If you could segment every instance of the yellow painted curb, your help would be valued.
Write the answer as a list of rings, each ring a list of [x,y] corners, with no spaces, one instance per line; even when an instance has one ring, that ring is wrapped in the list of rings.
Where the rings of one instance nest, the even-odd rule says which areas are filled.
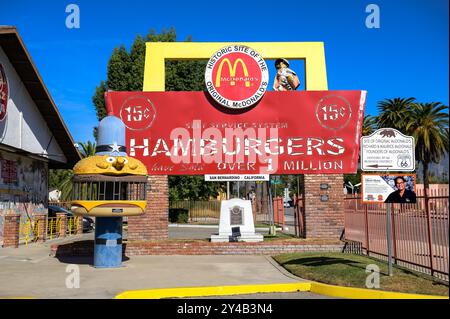
[[[243,294],[265,293],[278,292],[284,292],[309,291],[311,288],[311,282],[304,282],[302,283],[272,284],[250,285],[224,286],[196,287],[167,288],[157,289],[126,291],[119,294],[114,298],[119,299],[149,299],[172,298],[198,297],[205,296],[217,296]]]
[[[338,286],[319,283],[311,283],[311,288],[310,292],[314,293],[328,296],[332,297],[354,299],[449,299],[449,297],[443,296],[412,294],[407,293],[393,292],[370,289],[347,287]]]
[[[348,287],[344,287],[313,282],[302,282],[300,283],[268,284],[252,285],[221,286],[193,287],[168,288],[126,291],[116,295],[115,299],[150,299],[173,298],[201,297],[212,296],[221,296],[245,294],[267,293],[304,292],[309,292],[322,295],[339,298],[356,299],[449,299],[449,297],[443,296],[412,294]]]

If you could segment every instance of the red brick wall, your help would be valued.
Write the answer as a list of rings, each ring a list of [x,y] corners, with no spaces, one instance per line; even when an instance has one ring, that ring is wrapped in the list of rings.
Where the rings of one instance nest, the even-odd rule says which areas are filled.
[[[168,208],[169,210],[168,176],[164,175],[148,175],[147,192],[147,203],[146,214],[139,216],[130,216],[128,219],[128,241],[144,240],[167,239],[168,237]]]
[[[57,212],[56,215],[57,218],[61,220],[59,231],[59,237],[62,238],[66,237],[67,225],[67,216],[65,212]]]
[[[129,242],[123,245],[124,252],[127,256],[140,255],[272,255],[284,253],[315,251],[334,251],[338,252],[342,251],[343,245],[341,242],[333,240],[325,240],[321,239],[312,241],[308,240],[300,241],[275,241],[251,243],[240,242],[238,243],[214,243],[202,241],[182,241],[178,240],[172,241],[165,240],[161,241]],[[51,250],[51,255],[58,257],[65,256],[92,256],[94,247],[93,241],[88,242],[78,242],[60,245],[52,245]]]
[[[322,238],[339,239],[344,228],[344,206],[343,183],[343,174],[321,174],[319,175],[304,175],[305,198],[304,202],[305,218],[305,224],[306,238]],[[328,190],[320,190],[320,184],[329,184]],[[328,195],[328,202],[321,201],[321,195]]]
[[[16,249],[19,245],[19,235],[20,219],[20,215],[16,214],[6,214],[5,216],[4,214],[3,237],[3,247],[16,247]]]
[[[76,234],[83,234],[83,216],[76,216],[74,220],[75,220],[76,224]]]
[[[38,231],[37,237],[38,237],[37,241],[38,243],[42,243],[46,241],[46,231],[47,227],[46,223],[47,219],[47,214],[34,214],[34,223],[38,223],[37,233]]]

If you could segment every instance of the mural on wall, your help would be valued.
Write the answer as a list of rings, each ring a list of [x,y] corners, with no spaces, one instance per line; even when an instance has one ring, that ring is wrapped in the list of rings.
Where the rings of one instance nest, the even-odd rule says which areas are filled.
[[[6,74],[3,66],[0,62],[0,121],[2,121],[5,119],[7,112],[7,106],[9,95],[9,89]]]
[[[11,210],[21,215],[29,217],[38,212],[45,212],[48,199],[48,167],[45,162],[18,155],[0,151],[0,216]]]

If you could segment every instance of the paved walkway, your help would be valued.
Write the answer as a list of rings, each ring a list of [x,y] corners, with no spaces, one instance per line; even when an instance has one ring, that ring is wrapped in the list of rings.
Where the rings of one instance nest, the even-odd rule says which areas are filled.
[[[54,241],[39,245],[33,244],[16,249],[10,248],[0,248],[0,298],[17,297],[52,298],[112,298],[119,293],[128,290],[204,286],[212,286],[285,283],[296,282],[302,279],[293,276],[277,265],[270,257],[262,256],[133,256],[123,262],[123,267],[114,269],[97,269],[92,266],[92,258],[56,258],[49,256],[50,246]],[[71,274],[69,265],[78,265],[80,275],[80,288],[66,288],[66,280]],[[261,298],[315,298],[313,294],[301,293],[294,295],[273,294],[261,296]],[[77,237],[83,239],[92,235],[92,233]],[[259,298],[252,294],[251,298]]]

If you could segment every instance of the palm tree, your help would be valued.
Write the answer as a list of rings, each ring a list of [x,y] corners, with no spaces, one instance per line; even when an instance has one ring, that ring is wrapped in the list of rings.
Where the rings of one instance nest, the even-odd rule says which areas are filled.
[[[84,158],[95,155],[96,151],[96,143],[94,142],[89,141],[85,143],[81,142],[78,142],[78,144],[81,148],[80,152],[81,152],[82,157]]]
[[[427,195],[429,184],[429,163],[439,163],[445,154],[449,152],[449,122],[448,107],[439,102],[432,102],[430,103],[413,103],[410,110],[407,114],[408,120],[405,128],[408,135],[413,136],[415,140],[415,154],[416,158],[423,166],[423,177],[425,192],[425,199],[429,198]]]
[[[377,107],[380,114],[376,117],[378,128],[393,128],[405,133],[406,125],[408,121],[408,113],[416,98],[402,98],[386,99],[378,103]]]
[[[368,114],[369,115],[365,115],[364,118],[362,130],[362,136],[367,136],[373,133],[376,126],[376,120],[377,118]]]
[[[63,172],[57,172],[57,174],[61,175],[56,186],[61,192],[61,196],[60,198],[62,202],[69,201],[71,196],[72,190],[72,186],[73,170],[63,170]],[[85,143],[81,142],[77,142],[80,148],[81,157],[85,158],[89,156],[95,155],[96,150],[96,143],[89,141]]]

